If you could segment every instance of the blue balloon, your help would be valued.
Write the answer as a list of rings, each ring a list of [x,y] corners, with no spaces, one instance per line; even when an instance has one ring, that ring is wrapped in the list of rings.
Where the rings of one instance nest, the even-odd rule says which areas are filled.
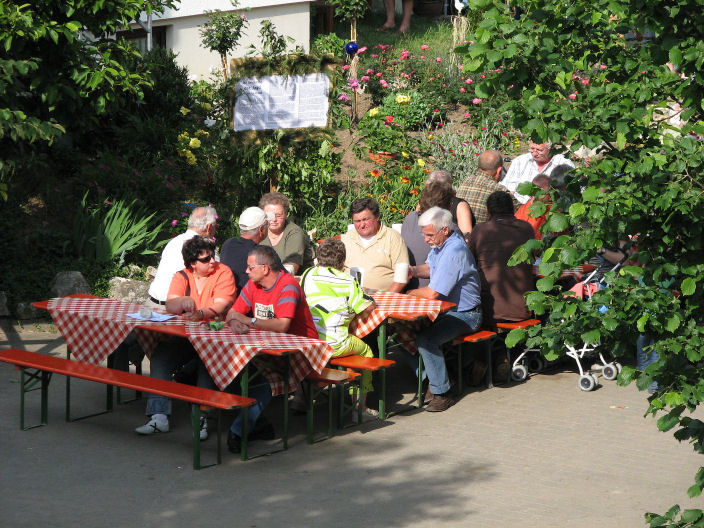
[[[356,54],[359,48],[358,44],[355,42],[350,42],[345,45],[345,50],[347,54],[352,56]]]

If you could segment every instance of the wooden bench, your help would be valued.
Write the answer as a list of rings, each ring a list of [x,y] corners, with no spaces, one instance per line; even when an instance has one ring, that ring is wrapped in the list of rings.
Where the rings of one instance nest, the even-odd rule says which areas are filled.
[[[167,381],[95,365],[84,363],[19,349],[0,350],[0,361],[13,364],[21,370],[20,391],[21,404],[20,427],[25,430],[47,424],[48,387],[52,374],[57,374],[158,395],[191,403],[191,421],[193,428],[193,467],[197,470],[207,466],[200,465],[200,406],[217,408],[216,418],[217,424],[217,463],[221,464],[221,410],[242,409],[244,421],[246,425],[246,409],[256,403],[255,399],[213,390],[200,388],[171,381]],[[41,423],[26,427],[24,417],[25,393],[41,389]],[[246,441],[247,433],[245,424],[243,438],[243,448]],[[69,402],[67,398],[67,421],[69,416]]]
[[[496,337],[497,333],[489,330],[481,330],[474,333],[459,337],[453,340],[453,345],[457,345],[457,355],[458,383],[457,390],[460,395],[463,393],[462,357],[463,349],[466,344],[483,342],[488,344]],[[487,370],[485,376],[485,380],[486,388],[492,388],[493,384],[492,379],[493,375],[492,368],[492,353],[491,346],[484,346],[484,360],[487,365]]]
[[[333,433],[333,401],[332,386],[340,386],[343,392],[345,386],[351,383],[358,383],[359,373],[345,370],[340,370],[324,368],[320,374],[312,370],[304,379],[306,399],[307,443],[310,444],[332,437]],[[328,424],[327,435],[314,440],[313,431],[313,422],[314,418],[313,414],[314,402],[315,397],[327,388],[329,392],[328,397]]]
[[[388,359],[382,359],[374,357],[367,357],[356,355],[349,355],[340,357],[332,358],[329,362],[330,365],[340,368],[348,369],[359,372],[366,371],[373,372],[378,371],[382,371],[382,375],[379,377],[381,382],[381,387],[378,392],[380,403],[380,408],[385,408],[386,382],[386,378],[384,370],[396,362]],[[344,408],[341,404],[340,409],[340,428],[342,425],[342,421],[344,417]],[[361,422],[361,407],[358,411],[358,422]]]

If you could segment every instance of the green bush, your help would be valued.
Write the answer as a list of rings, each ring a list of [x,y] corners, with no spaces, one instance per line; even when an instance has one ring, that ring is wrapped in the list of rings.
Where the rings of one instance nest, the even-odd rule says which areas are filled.
[[[164,244],[155,242],[162,228],[153,222],[154,213],[147,215],[141,207],[137,206],[136,201],[128,202],[119,199],[113,203],[106,202],[109,208],[90,206],[86,201],[89,192],[86,192],[74,219],[72,242],[75,253],[79,258],[100,263],[123,263],[126,254],[148,255],[156,253],[159,246]]]

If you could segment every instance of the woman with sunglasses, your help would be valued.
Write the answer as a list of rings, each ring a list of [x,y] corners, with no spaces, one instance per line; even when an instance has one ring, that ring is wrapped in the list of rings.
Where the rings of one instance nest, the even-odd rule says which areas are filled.
[[[181,315],[192,321],[211,320],[223,317],[227,312],[234,301],[236,293],[234,277],[229,267],[214,260],[215,244],[211,239],[200,236],[195,236],[184,243],[182,253],[186,267],[173,275],[166,302],[166,311],[172,314]],[[188,339],[172,336],[160,342],[150,359],[150,376],[160,379],[169,380],[187,364],[195,365],[197,372],[197,387],[214,388],[213,382],[202,364],[198,355]],[[135,429],[138,434],[147,435],[169,431],[169,416],[171,412],[171,399],[164,397],[150,394],[147,400],[146,414],[149,418],[147,423]],[[205,440],[208,436],[206,416],[201,415],[200,439]]]

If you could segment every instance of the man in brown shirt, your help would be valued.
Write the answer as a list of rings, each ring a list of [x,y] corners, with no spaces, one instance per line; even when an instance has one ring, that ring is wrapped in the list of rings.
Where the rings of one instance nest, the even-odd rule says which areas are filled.
[[[482,285],[482,304],[485,322],[496,321],[517,321],[530,318],[530,313],[527,308],[524,297],[525,292],[535,289],[532,265],[527,263],[514,266],[507,265],[509,259],[516,248],[535,236],[529,223],[514,218],[513,200],[508,192],[496,191],[489,196],[486,204],[489,217],[489,221],[477,224],[471,234],[469,247],[476,260]]]

